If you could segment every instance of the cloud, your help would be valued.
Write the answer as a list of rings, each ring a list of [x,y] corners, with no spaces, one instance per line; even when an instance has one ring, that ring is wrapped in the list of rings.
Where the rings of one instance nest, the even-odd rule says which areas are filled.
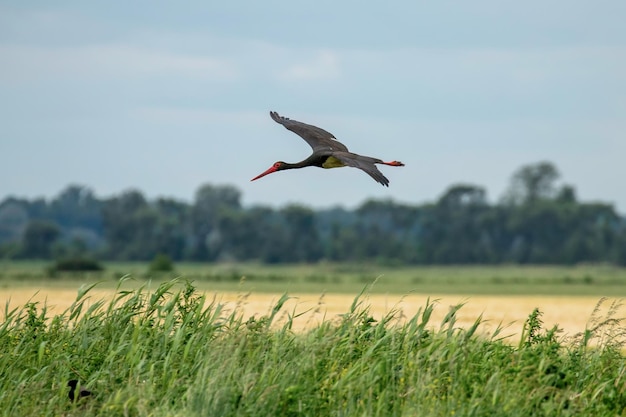
[[[68,77],[77,78],[124,77],[137,77],[155,75],[174,75],[225,80],[236,78],[239,72],[235,64],[223,58],[205,55],[178,54],[167,51],[144,48],[130,44],[95,44],[97,45],[67,47],[59,46],[0,45],[0,78],[7,80],[16,80],[49,79]]]
[[[225,124],[237,124],[258,125],[267,124],[269,117],[267,114],[259,111],[221,111],[213,109],[191,108],[167,107],[139,107],[130,111],[130,115],[134,118],[152,122],[175,124],[199,124],[212,125],[216,123]]]
[[[335,51],[325,50],[316,53],[314,57],[309,62],[301,62],[289,64],[288,67],[279,73],[279,77],[293,81],[305,81],[312,80],[335,79],[339,77],[341,72],[338,55]]]

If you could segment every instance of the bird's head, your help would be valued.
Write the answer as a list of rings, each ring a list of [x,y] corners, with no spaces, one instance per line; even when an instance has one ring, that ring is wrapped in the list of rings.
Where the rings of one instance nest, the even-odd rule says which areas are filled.
[[[272,173],[275,172],[285,169],[286,165],[286,163],[282,161],[277,161],[268,169],[262,173],[250,180],[252,181],[256,180],[262,177]]]

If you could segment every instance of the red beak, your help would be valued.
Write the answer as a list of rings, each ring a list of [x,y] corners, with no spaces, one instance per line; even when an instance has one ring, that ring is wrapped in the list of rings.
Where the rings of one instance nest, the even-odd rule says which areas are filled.
[[[273,166],[269,168],[269,169],[262,173],[250,180],[252,181],[256,180],[260,178],[269,174],[277,171],[277,168]]]

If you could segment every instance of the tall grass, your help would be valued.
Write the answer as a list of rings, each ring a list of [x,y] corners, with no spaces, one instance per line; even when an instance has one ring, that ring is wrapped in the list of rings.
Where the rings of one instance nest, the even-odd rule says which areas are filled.
[[[600,317],[602,299],[586,332],[568,341],[559,337],[558,328],[544,329],[539,309],[530,314],[518,343],[501,339],[500,329],[486,336],[481,330],[480,317],[470,328],[458,328],[454,319],[462,305],[453,306],[440,324],[430,321],[436,303],[428,301],[414,317],[399,321],[401,311],[393,311],[377,321],[371,315],[361,293],[338,321],[326,320],[310,331],[299,333],[291,330],[298,311],[288,311],[285,324],[276,324],[288,295],[284,295],[267,315],[244,319],[238,310],[228,311],[216,300],[208,300],[189,283],[169,281],[150,291],[146,286],[126,292],[120,285],[112,301],[90,300],[92,286],[80,289],[73,305],[61,314],[51,315],[44,305],[30,303],[5,313],[6,319],[0,326],[0,414],[8,416],[63,416],[82,415],[107,416],[364,416],[542,416],[619,415],[626,411],[626,365],[622,352],[624,335],[613,305],[605,317]],[[73,404],[67,397],[67,380],[77,379],[94,394]]]

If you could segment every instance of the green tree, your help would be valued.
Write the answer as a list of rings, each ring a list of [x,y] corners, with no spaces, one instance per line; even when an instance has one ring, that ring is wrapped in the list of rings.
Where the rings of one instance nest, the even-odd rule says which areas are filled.
[[[372,259],[383,262],[392,261],[405,261],[413,260],[413,236],[415,232],[415,227],[419,219],[417,210],[411,207],[388,200],[369,200],[356,209],[357,219],[352,231],[345,231],[339,237],[352,239],[355,234],[358,240],[352,244],[353,252],[353,259],[358,260]],[[348,242],[341,244],[346,247]]]
[[[189,215],[189,205],[185,203],[169,198],[158,198],[153,206],[157,216],[157,223],[154,237],[156,249],[159,253],[165,254],[174,260],[182,260],[186,255],[188,247]]]
[[[287,228],[281,215],[269,207],[256,206],[246,210],[225,212],[220,216],[219,230],[225,231],[222,241],[222,256],[227,259],[240,260],[257,260],[269,263],[288,262],[289,245]]]
[[[152,250],[148,246],[152,244],[149,240],[152,236],[152,231],[157,224],[156,215],[152,213],[145,198],[142,193],[136,190],[129,190],[105,200],[102,212],[105,235],[107,243],[107,257],[114,259],[127,260],[145,260],[150,259]]]
[[[504,201],[509,204],[531,204],[543,199],[551,199],[555,197],[557,191],[555,183],[559,178],[560,175],[556,167],[550,162],[544,162],[537,163],[523,166],[513,174],[508,190],[504,197]]]
[[[460,209],[467,207],[483,207],[487,205],[486,196],[486,192],[484,188],[479,186],[468,184],[457,184],[448,188],[438,200],[437,205],[442,208],[451,210]]]
[[[28,223],[23,234],[21,251],[20,255],[25,258],[36,259],[48,259],[51,257],[53,246],[60,237],[61,231],[59,227],[55,223],[43,220],[33,220]]]
[[[311,262],[319,260],[322,256],[323,252],[322,247],[316,227],[314,211],[301,205],[291,204],[282,209],[280,212],[285,221],[287,230],[287,252],[285,255],[287,262]]]
[[[423,207],[419,246],[422,261],[429,263],[480,263],[492,255],[492,241],[489,235],[488,220],[493,217],[489,215],[492,208],[488,206],[486,199],[486,192],[482,187],[466,184],[457,184],[448,188],[434,205]]]
[[[20,239],[28,223],[29,219],[28,211],[26,210],[22,204],[12,199],[9,199],[0,204],[0,243],[15,242]]]
[[[219,226],[221,217],[230,212],[241,210],[240,197],[240,193],[235,187],[229,186],[216,186],[209,184],[205,184],[198,189],[196,193],[194,203],[191,209],[190,219],[191,231],[191,258],[195,260],[215,260],[219,258],[224,238],[228,232],[227,230],[220,230]]]
[[[70,185],[63,190],[50,202],[48,211],[50,219],[54,220],[60,226],[66,229],[77,228],[87,228],[97,232],[101,233],[102,229],[101,215],[102,203],[95,196],[92,190],[87,187],[78,185]]]

